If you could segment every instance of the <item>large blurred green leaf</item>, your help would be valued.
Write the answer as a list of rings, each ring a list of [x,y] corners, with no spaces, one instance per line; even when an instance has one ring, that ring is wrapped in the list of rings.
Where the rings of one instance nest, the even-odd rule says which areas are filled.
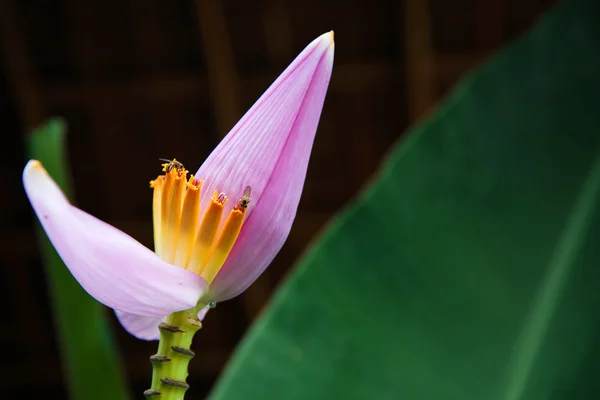
[[[121,372],[120,364],[103,306],[88,295],[74,279],[50,243],[40,225],[38,224],[39,238],[52,305],[53,314],[62,357],[63,368],[70,397],[75,400],[100,400],[113,399],[117,400],[129,398]],[[50,174],[67,194],[71,192],[64,141],[66,132],[65,123],[60,119],[53,119],[32,133],[29,138],[28,145],[30,157],[41,161]]]
[[[600,241],[600,7],[597,1],[564,3],[545,18],[533,31],[467,78],[431,119],[412,131],[391,156],[372,188],[334,223],[277,294],[272,304],[247,336],[212,395],[213,400],[254,399],[415,399],[435,400],[600,399]]]

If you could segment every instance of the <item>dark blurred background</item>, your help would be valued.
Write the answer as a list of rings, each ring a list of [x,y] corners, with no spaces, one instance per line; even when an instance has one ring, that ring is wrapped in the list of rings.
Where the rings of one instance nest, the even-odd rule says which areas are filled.
[[[194,172],[211,150],[276,77],[309,42],[326,31],[335,30],[336,46],[334,71],[311,160],[302,201],[289,239],[267,272],[242,296],[224,303],[208,315],[203,329],[196,337],[189,381],[197,398],[207,393],[235,346],[302,251],[332,215],[347,203],[373,175],[389,147],[397,140],[411,123],[426,115],[463,74],[529,28],[556,0],[389,0],[359,1],[310,0],[294,1],[272,0],[245,1],[185,0],[175,1],[137,0],[0,0],[0,119],[2,124],[0,222],[1,299],[6,312],[0,332],[1,344],[18,349],[18,356],[0,367],[4,394],[19,386],[24,399],[52,390],[60,398],[65,396],[44,275],[36,245],[32,213],[21,186],[21,172],[26,160],[23,140],[26,133],[50,116],[64,116],[69,124],[68,148],[78,206],[128,233],[152,248],[151,192],[147,183],[160,172],[159,157],[179,159]],[[157,343],[138,341],[122,330],[109,310],[131,387],[137,395],[150,385],[151,367],[147,357],[155,352]]]

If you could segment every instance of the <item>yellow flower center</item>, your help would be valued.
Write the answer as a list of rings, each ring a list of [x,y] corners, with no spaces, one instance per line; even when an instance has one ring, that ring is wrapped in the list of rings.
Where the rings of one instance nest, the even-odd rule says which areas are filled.
[[[215,190],[204,213],[200,208],[200,194],[203,183],[192,176],[187,180],[188,172],[181,163],[174,159],[163,165],[163,174],[149,184],[154,189],[153,202],[153,213],[155,252],[165,261],[198,274],[211,284],[232,249],[241,229],[250,198],[250,187],[247,187],[242,197],[230,212],[222,227],[220,228],[224,207],[228,200],[226,195]]]

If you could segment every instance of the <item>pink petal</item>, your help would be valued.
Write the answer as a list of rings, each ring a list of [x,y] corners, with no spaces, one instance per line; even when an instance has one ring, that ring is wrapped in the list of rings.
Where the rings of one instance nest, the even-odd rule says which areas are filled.
[[[98,301],[112,308],[143,316],[161,316],[169,313],[194,307],[197,301],[206,290],[206,282],[195,274],[164,262],[151,251],[123,232],[78,209],[70,204],[54,181],[50,177],[39,161],[30,160],[23,171],[23,182],[30,201],[47,235],[71,273],[86,291]]]
[[[204,189],[209,193],[215,189],[223,191],[232,198],[230,207],[238,200],[247,184],[252,188],[251,205],[247,212],[246,221],[232,252],[210,288],[210,299],[220,301],[233,297],[245,290],[264,270],[280,249],[289,234],[301,195],[313,142],[318,124],[332,70],[334,49],[333,36],[331,32],[321,36],[311,43],[291,64],[261,97],[217,147],[198,171],[197,177],[205,180]]]
[[[136,338],[144,340],[159,340],[160,336],[160,332],[158,328],[158,325],[166,320],[166,316],[162,317],[148,317],[140,316],[119,311],[115,311],[117,318],[125,329]],[[202,322],[210,307],[206,306],[199,311],[198,318]]]
[[[308,45],[305,49],[288,67],[256,102],[220,143],[205,161],[196,173],[197,179],[204,179],[202,205],[204,209],[214,190],[225,192],[233,200],[227,204],[231,207],[242,194],[244,189],[249,184],[252,188],[252,204],[257,204],[276,166],[285,145],[291,139],[296,118],[303,107],[312,106],[321,110],[323,100],[307,98],[306,93],[312,82],[315,75],[331,74],[331,66],[316,70],[325,54],[331,54],[331,62],[333,51],[333,32],[321,36]],[[312,130],[299,133],[313,140],[318,121],[318,115]],[[323,98],[327,87],[328,79],[321,89]],[[249,207],[248,213],[253,213],[253,207]],[[310,152],[301,156],[308,158]],[[297,137],[299,132],[294,132]]]

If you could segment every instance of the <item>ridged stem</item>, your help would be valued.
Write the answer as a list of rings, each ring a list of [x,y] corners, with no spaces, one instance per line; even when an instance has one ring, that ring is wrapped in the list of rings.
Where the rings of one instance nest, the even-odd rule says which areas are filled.
[[[189,386],[186,381],[188,374],[188,364],[195,354],[190,348],[194,334],[203,326],[198,319],[198,313],[206,304],[199,302],[194,308],[174,313],[168,316],[165,323],[159,324],[160,334],[160,339],[157,353],[150,357],[153,367],[152,387],[143,393],[148,398],[155,400],[183,400]]]

